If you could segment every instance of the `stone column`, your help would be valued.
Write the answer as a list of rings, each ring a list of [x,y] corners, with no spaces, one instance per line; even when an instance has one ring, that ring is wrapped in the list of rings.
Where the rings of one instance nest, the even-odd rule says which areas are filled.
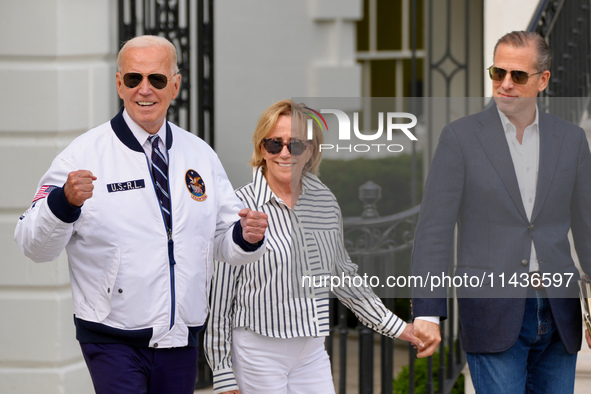
[[[21,0],[1,2],[0,7],[0,87],[0,174],[3,191],[0,195],[0,250],[2,250],[0,284],[0,393],[93,393],[90,378],[75,338],[67,261],[65,252],[54,263],[36,264],[24,257],[13,240],[14,229],[20,215],[28,208],[36,191],[37,183],[56,155],[75,137],[112,117],[118,106],[114,80],[117,38],[116,0]]]

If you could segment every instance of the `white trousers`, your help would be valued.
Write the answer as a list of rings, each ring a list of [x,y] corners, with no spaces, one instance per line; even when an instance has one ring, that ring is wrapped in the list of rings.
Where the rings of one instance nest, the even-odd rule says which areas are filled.
[[[233,368],[241,394],[259,394],[263,393],[286,394],[335,394],[329,358],[324,346],[324,337],[302,337],[286,339],[268,337],[258,334],[247,328],[241,327],[233,329],[232,336],[232,358]]]

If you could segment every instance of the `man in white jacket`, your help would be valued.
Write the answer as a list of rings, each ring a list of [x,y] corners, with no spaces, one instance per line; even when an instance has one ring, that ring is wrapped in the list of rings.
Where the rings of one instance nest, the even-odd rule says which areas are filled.
[[[196,337],[206,321],[213,258],[242,264],[258,260],[263,255],[267,215],[245,208],[235,194],[216,153],[198,137],[166,121],[167,108],[178,93],[180,84],[175,47],[165,38],[142,35],[129,41],[121,49],[117,61],[116,84],[125,106],[112,120],[89,131],[76,139],[58,155],[40,182],[31,207],[21,216],[15,231],[15,239],[25,254],[36,262],[54,261],[65,247],[68,254],[76,333],[96,390],[101,393],[192,393],[196,378],[198,349]],[[158,153],[160,160],[151,155]]]

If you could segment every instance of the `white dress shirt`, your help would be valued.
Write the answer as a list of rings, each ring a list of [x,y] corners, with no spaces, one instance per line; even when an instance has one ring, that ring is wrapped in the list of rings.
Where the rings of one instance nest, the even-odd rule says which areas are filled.
[[[125,109],[123,110],[123,116],[129,128],[144,150],[149,161],[151,165],[152,145],[148,139],[151,135],[137,124],[133,121]],[[160,138],[158,145],[160,150],[163,154],[165,162],[168,164],[168,156],[166,146],[166,119],[161,126],[157,134]]]
[[[536,105],[535,119],[533,123],[525,128],[521,145],[516,137],[516,129],[504,113],[499,110],[499,114],[503,125],[515,171],[522,200],[528,220],[531,220],[536,194],[539,164],[539,122],[538,109]],[[530,272],[539,271],[539,265],[534,245],[532,241],[529,270]]]

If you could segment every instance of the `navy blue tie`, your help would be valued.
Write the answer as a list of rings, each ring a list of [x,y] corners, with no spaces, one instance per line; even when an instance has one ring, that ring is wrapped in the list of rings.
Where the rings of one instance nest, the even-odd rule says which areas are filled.
[[[156,187],[156,191],[158,196],[167,227],[169,230],[171,227],[171,208],[168,181],[168,167],[163,155],[158,146],[160,137],[157,135],[153,135],[148,138],[152,145],[152,153],[151,155],[153,179]]]

